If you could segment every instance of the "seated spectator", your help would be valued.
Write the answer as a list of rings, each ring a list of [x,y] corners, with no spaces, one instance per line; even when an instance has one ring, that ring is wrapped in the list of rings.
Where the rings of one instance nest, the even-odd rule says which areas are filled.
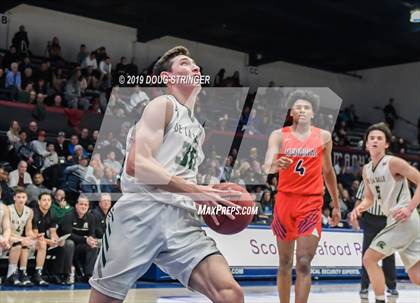
[[[107,155],[107,157],[103,162],[105,166],[110,167],[113,171],[114,175],[115,175],[119,174],[122,168],[122,166],[121,162],[116,160],[116,156],[114,151],[110,151]]]
[[[23,69],[22,82],[22,87],[25,88],[27,84],[32,83],[32,85],[35,81],[35,79],[33,75],[33,69],[30,67],[25,67],[27,68]]]
[[[22,187],[23,187],[29,184],[32,184],[32,179],[30,175],[27,171],[28,166],[26,162],[24,161],[20,161],[17,169],[9,173],[9,187],[13,188],[17,186]]]
[[[81,108],[86,111],[89,108],[90,104],[89,100],[88,100],[82,96],[82,84],[80,79],[81,75],[80,68],[77,68],[73,73],[71,77],[66,84],[65,89],[64,96],[66,100],[68,107],[75,109]]]
[[[7,136],[9,145],[8,149],[10,150],[14,148],[15,144],[20,141],[19,133],[20,131],[20,126],[18,121],[14,120],[13,119],[7,132]]]
[[[27,138],[28,142],[30,142],[37,139],[38,135],[38,123],[35,121],[33,120],[29,122],[28,127],[26,130]]]
[[[124,75],[127,73],[127,61],[125,56],[121,57],[120,61],[116,66],[116,72],[117,76]]]
[[[58,37],[53,37],[52,41],[49,41],[47,47],[48,54],[53,64],[56,65],[62,61],[61,47],[60,44]]]
[[[56,68],[52,74],[52,89],[53,89],[55,93],[62,93],[64,89],[66,81],[65,77],[64,77],[62,68]]]
[[[73,156],[75,152],[75,148],[77,145],[81,145],[79,143],[79,139],[77,135],[72,135],[70,138],[70,143],[68,145],[68,151],[71,156]]]
[[[79,192],[81,182],[86,182],[86,176],[88,173],[92,174],[92,167],[88,167],[88,162],[89,158],[84,157],[80,159],[79,164],[69,166],[64,169],[63,176],[64,179],[63,188],[67,193],[72,193],[74,194]]]
[[[94,216],[88,212],[89,208],[89,201],[87,197],[81,195],[77,200],[74,211],[67,213],[64,217],[61,229],[63,234],[72,234],[67,241],[74,241],[74,260],[76,271],[80,278],[80,280],[86,281],[91,277],[98,252],[98,242],[95,237],[96,221]]]
[[[118,187],[116,175],[115,175],[113,170],[109,167],[105,167],[104,170],[104,174],[101,180],[101,185],[103,189],[102,191],[105,192],[119,192],[119,187]]]
[[[32,64],[29,56],[24,56],[22,61],[19,67],[19,69],[22,73],[25,69],[29,68],[32,72],[33,66]]]
[[[217,87],[223,86],[223,85],[225,78],[224,79],[225,73],[225,69],[223,68],[219,70],[214,79],[214,86]]]
[[[7,205],[13,203],[13,189],[9,187],[8,183],[9,181],[9,175],[6,169],[0,167],[0,202],[2,201]]]
[[[51,153],[47,151],[46,132],[44,130],[40,130],[39,132],[38,130],[38,136],[37,140],[33,140],[30,145],[31,150],[35,153],[32,156],[33,161],[32,165],[37,169],[41,169],[43,166],[45,161],[45,157],[49,156],[50,154]]]
[[[27,133],[24,131],[20,131],[19,136],[20,140],[15,144],[14,149],[15,154],[17,159],[20,160],[26,160],[30,165],[33,161],[32,157],[33,153],[33,152],[30,146],[30,143],[27,142]]]
[[[63,102],[62,98],[60,94],[57,94],[53,96],[53,102],[52,106],[57,107],[55,108],[59,108],[63,107]]]
[[[6,73],[6,77],[5,88],[8,88],[10,91],[10,95],[12,99],[13,100],[17,100],[18,94],[21,89],[22,80],[21,79],[21,74],[18,70],[18,63],[15,62],[10,65],[10,69]]]
[[[46,95],[39,93],[38,92],[37,97],[35,107],[32,112],[32,116],[38,121],[43,121],[46,117],[47,112],[46,109],[44,102]]]
[[[133,111],[134,109],[144,103],[147,104],[149,101],[150,100],[146,93],[138,86],[136,86],[135,85],[133,94],[130,97],[130,99],[129,104],[126,104],[126,110],[129,112]]]
[[[15,33],[15,34],[12,39],[12,45],[16,48],[17,52],[20,56],[24,55],[28,55],[30,54],[29,47],[29,42],[28,35],[23,25],[19,25],[19,31]]]
[[[64,246],[64,241],[58,242],[59,238],[57,234],[57,222],[55,217],[51,213],[52,198],[51,194],[47,193],[41,193],[38,199],[38,206],[33,209],[34,214],[32,224],[33,231],[38,240],[42,246],[53,248],[60,246],[60,247]],[[42,263],[36,266],[35,273],[33,279],[36,284],[43,286],[47,286],[49,284],[42,278],[42,272],[45,260],[45,257]]]
[[[44,163],[41,169],[41,172],[50,167],[54,165],[58,164],[58,156],[56,152],[55,153],[55,148],[53,143],[48,143],[47,146],[47,152],[49,153],[48,155],[44,157]]]
[[[93,71],[94,70],[98,68],[96,57],[96,53],[95,52],[91,52],[89,56],[87,56],[81,65],[82,68],[85,68],[92,67]]]
[[[89,55],[86,49],[86,45],[85,44],[81,44],[79,50],[79,51],[76,57],[76,62],[80,65],[82,65],[85,60],[88,56]]]
[[[44,186],[44,178],[42,174],[43,173],[38,172],[34,174],[33,178],[33,182],[32,184],[28,184],[26,188],[26,192],[28,196],[28,204],[33,208],[36,206],[37,200],[40,194],[43,193],[51,193],[51,190]]]
[[[92,173],[87,173],[86,176],[85,180],[82,182],[81,187],[81,191],[85,193],[95,193],[99,194],[103,192],[110,192],[111,188],[107,185],[103,185],[101,182],[102,179],[104,174],[104,171],[102,167],[94,167]]]
[[[24,89],[20,91],[19,90],[17,101],[23,103],[30,104],[34,104],[36,100],[36,93],[33,89],[33,84],[31,83],[26,83],[28,84],[24,85]],[[33,96],[31,96],[31,94],[33,91]]]
[[[89,136],[89,129],[85,128],[83,128],[80,134],[79,141],[79,143],[83,148],[86,151],[91,150],[89,149],[93,150],[92,141],[90,137]]]
[[[51,82],[51,79],[52,77],[49,62],[50,61],[43,61],[40,66],[40,68],[36,74],[36,81],[38,81],[40,79],[44,79],[46,85],[49,86]]]
[[[98,239],[102,239],[106,229],[106,217],[112,205],[111,196],[109,193],[102,193],[97,207],[94,208],[91,212],[95,218],[96,219],[95,238]]]
[[[274,200],[272,196],[271,197],[271,193],[269,190],[265,190],[263,193],[262,198],[260,202],[262,206],[263,211],[265,215],[270,216],[273,214],[273,208]]]
[[[70,152],[69,150],[68,143],[65,138],[65,133],[61,131],[58,134],[58,135],[54,144],[54,149],[57,153],[58,157],[62,159],[60,160],[67,160],[68,156],[70,156]]]
[[[331,216],[331,212],[330,208],[326,207],[324,207],[322,213],[322,227],[329,227],[330,220]]]
[[[15,62],[19,62],[19,55],[18,55],[16,47],[13,45],[12,44],[9,48],[9,49],[5,54],[2,61],[2,65],[3,69],[6,69],[10,68],[10,65]]]

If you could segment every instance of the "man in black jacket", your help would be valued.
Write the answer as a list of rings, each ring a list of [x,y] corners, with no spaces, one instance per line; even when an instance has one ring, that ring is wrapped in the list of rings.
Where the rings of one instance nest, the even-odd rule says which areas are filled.
[[[92,273],[98,252],[97,241],[95,238],[95,228],[96,224],[94,216],[88,212],[89,208],[89,201],[87,197],[80,195],[73,211],[66,214],[63,219],[62,230],[61,234],[72,234],[67,241],[74,241],[74,264],[76,269],[76,273],[79,274],[81,279],[86,281],[92,274]]]
[[[102,193],[100,197],[100,200],[98,206],[92,210],[92,214],[93,214],[96,220],[96,226],[95,235],[97,239],[101,239],[104,233],[105,233],[106,225],[106,217],[111,206],[112,205],[111,196],[109,193]]]

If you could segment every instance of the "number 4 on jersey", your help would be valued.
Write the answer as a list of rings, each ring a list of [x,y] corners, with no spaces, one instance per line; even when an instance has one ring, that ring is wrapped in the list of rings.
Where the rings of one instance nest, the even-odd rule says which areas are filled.
[[[294,169],[294,172],[299,174],[300,176],[304,176],[305,172],[305,167],[304,169],[303,164],[304,160],[302,159],[300,159],[297,163]]]

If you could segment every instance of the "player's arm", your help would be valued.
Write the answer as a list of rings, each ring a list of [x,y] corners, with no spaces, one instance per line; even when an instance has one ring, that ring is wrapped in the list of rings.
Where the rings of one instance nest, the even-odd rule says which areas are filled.
[[[392,212],[392,214],[395,219],[404,221],[408,219],[420,203],[420,172],[403,159],[397,157],[393,157],[389,163],[389,168],[394,178],[402,177],[406,178],[416,185],[416,189],[414,194],[412,198],[407,207],[403,208],[399,208]]]
[[[8,207],[3,204],[1,205],[3,208],[3,213],[2,228],[3,230],[2,239],[0,239],[0,247],[6,249],[8,249],[11,236],[11,224],[10,215]]]
[[[363,181],[365,186],[364,187],[364,193],[362,201],[355,207],[354,208],[350,214],[350,222],[352,226],[356,229],[360,229],[358,219],[364,211],[365,211],[371,207],[374,203],[374,197],[372,192],[369,186],[368,185],[366,169],[366,164],[363,168]]]
[[[32,239],[35,239],[35,235],[33,231],[32,224],[33,217],[33,213],[32,209],[30,209],[30,213],[28,221],[25,227],[25,233],[26,237],[28,237]]]
[[[169,192],[173,192],[187,195],[191,197],[197,202],[202,202],[207,201],[210,203],[221,203],[227,206],[231,206],[235,207],[236,205],[227,200],[220,197],[223,191],[217,190],[207,186],[200,186],[192,182],[188,182],[184,179],[178,176],[173,175],[160,164],[155,158],[157,152],[163,141],[165,129],[172,117],[173,105],[166,97],[158,97],[147,105],[135,131],[135,137],[130,149],[127,162],[126,171],[128,174],[137,178],[139,182],[155,186]]]
[[[262,168],[265,174],[273,174],[278,173],[279,169],[286,169],[292,164],[293,160],[287,157],[283,156],[278,159],[277,160],[277,156],[281,150],[282,142],[282,134],[281,130],[274,130],[269,137],[267,150],[264,163]]]
[[[332,220],[331,225],[334,226],[340,222],[341,218],[341,214],[338,193],[337,181],[334,168],[333,169],[331,153],[332,155],[332,145],[331,134],[327,131],[322,130],[322,141],[324,145],[323,158],[322,164],[323,166],[323,177],[328,191],[331,197],[333,206],[332,215]]]

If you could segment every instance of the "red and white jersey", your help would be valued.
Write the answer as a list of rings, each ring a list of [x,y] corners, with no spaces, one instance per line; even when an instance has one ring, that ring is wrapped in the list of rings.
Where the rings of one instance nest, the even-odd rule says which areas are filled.
[[[286,127],[281,129],[282,135],[282,143],[278,158],[286,156],[294,161],[288,169],[281,169],[279,172],[278,191],[287,193],[291,193],[305,195],[323,195],[323,189],[322,163],[323,159],[323,143],[321,129],[315,127],[311,127],[311,133],[307,139],[303,141],[297,139],[293,134],[292,127]]]

